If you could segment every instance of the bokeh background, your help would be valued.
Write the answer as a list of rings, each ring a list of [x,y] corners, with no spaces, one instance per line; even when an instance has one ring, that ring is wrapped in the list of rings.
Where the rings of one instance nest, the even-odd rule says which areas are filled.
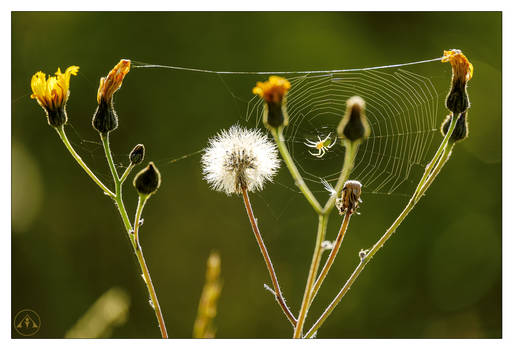
[[[85,13],[46,13],[13,12],[12,23],[12,317],[21,309],[34,309],[41,317],[42,326],[36,337],[61,338],[106,291],[117,286],[131,301],[126,320],[105,335],[117,338],[152,338],[160,336],[137,265],[116,209],[71,158],[53,130],[47,124],[42,110],[30,97],[30,78],[38,69],[51,74],[59,67],[80,65],[80,73],[71,80],[68,135],[81,155],[106,183],[112,184],[97,135],[90,125],[99,81],[121,57],[149,63],[228,70],[296,70],[376,66],[439,57],[444,49],[461,48],[474,65],[475,75],[471,82],[470,138],[457,146],[454,155],[418,207],[412,212],[383,250],[379,252],[320,331],[319,338],[498,338],[502,336],[501,229],[501,125],[502,13]],[[293,331],[271,295],[262,287],[269,279],[240,199],[211,191],[202,179],[199,153],[175,162],[170,161],[203,148],[209,136],[243,119],[251,87],[259,77],[221,80],[220,76],[160,69],[132,69],[115,98],[121,126],[110,137],[117,165],[126,165],[128,152],[137,142],[146,144],[147,160],[155,160],[163,176],[162,187],[145,208],[141,240],[172,338],[190,338],[204,278],[206,258],[214,248],[221,254],[223,287],[215,323],[220,338],[287,338]],[[254,208],[289,305],[296,314],[299,308],[313,249],[317,219],[302,196],[275,183],[253,197]],[[341,252],[310,313],[309,326],[337,292],[357,263],[358,250],[372,246],[408,201],[406,196],[364,195],[363,215],[354,219]],[[450,65],[436,65],[424,75],[445,79],[440,92],[449,87]],[[128,181],[124,199],[131,214],[135,209],[136,195]],[[287,171],[281,169],[276,181],[292,188],[293,184]],[[332,215],[327,236],[333,240],[340,218]]]

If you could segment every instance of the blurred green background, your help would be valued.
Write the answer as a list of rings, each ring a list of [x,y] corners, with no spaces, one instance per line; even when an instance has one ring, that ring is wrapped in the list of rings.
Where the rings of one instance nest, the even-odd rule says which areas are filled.
[[[132,298],[127,323],[112,330],[112,338],[151,338],[160,336],[139,270],[116,209],[75,163],[46,121],[42,109],[30,97],[30,78],[38,70],[53,74],[58,66],[80,65],[79,76],[71,78],[68,136],[89,165],[106,183],[112,184],[96,131],[91,126],[99,80],[122,58],[151,63],[225,70],[292,70],[365,67],[440,57],[444,49],[461,48],[476,69],[469,90],[472,106],[469,114],[470,138],[457,146],[452,158],[423,200],[369,265],[318,334],[320,338],[494,338],[502,337],[501,226],[501,127],[502,13],[44,13],[14,12],[12,22],[12,316],[25,307],[38,312],[43,325],[36,337],[61,338],[104,292],[117,285]],[[245,104],[232,94],[249,100],[251,88],[259,76],[223,81],[218,76],[159,69],[132,69],[115,98],[121,126],[110,136],[116,163],[126,165],[128,152],[137,142],[146,144],[147,160],[154,160],[164,176],[161,188],[145,208],[141,240],[171,338],[190,338],[204,278],[206,257],[213,248],[221,253],[223,288],[215,321],[220,338],[290,338],[292,329],[270,294],[262,286],[270,281],[240,199],[211,191],[202,179],[199,154],[170,164],[173,159],[202,149],[210,136],[244,118]],[[314,243],[317,218],[300,195],[274,183],[253,198],[253,205],[288,302],[294,313],[299,310]],[[354,219],[341,252],[310,313],[308,327],[339,290],[356,264],[358,250],[370,247],[399,214],[408,197],[364,194],[363,215]],[[436,65],[424,75],[445,81],[438,88],[444,94],[450,83],[450,65]],[[124,197],[130,214],[135,210],[136,194],[128,181]],[[341,219],[332,215],[327,238],[333,239]],[[288,171],[281,168],[277,182],[293,187]]]

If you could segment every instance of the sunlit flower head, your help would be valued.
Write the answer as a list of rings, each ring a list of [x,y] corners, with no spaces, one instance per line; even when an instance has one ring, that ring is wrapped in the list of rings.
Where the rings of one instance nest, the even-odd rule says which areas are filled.
[[[63,74],[59,67],[54,76],[49,76],[47,80],[45,73],[40,71],[33,75],[31,82],[31,87],[32,91],[31,98],[36,99],[40,106],[44,109],[47,114],[49,124],[56,127],[60,126],[66,123],[67,119],[65,108],[70,92],[69,93],[70,79],[71,75],[76,75],[79,69],[79,66],[69,66]]]
[[[251,191],[262,190],[266,181],[271,181],[278,169],[280,164],[275,146],[262,131],[255,129],[246,129],[234,124],[229,130],[224,130],[209,140],[209,143],[202,158],[203,171],[204,177],[214,190],[222,191],[229,195],[242,193],[243,188]]]
[[[129,71],[130,67],[131,61],[126,59],[122,59],[109,73],[106,77],[101,77],[100,84],[97,95],[97,101],[99,105],[102,100],[108,103],[112,101],[113,94],[121,87],[124,78]]]
[[[466,111],[470,107],[470,103],[467,92],[467,82],[472,78],[473,72],[473,66],[463,54],[460,50],[454,49],[445,51],[441,62],[450,62],[452,69],[452,76],[451,89],[446,99],[446,106],[453,114],[458,115]]]
[[[456,49],[450,50],[445,50],[442,58],[442,62],[450,62],[453,71],[453,75],[454,79],[458,79],[467,82],[472,78],[473,72],[473,66],[466,57],[460,50]]]
[[[290,90],[291,86],[290,82],[286,79],[278,76],[270,76],[268,81],[262,82],[257,82],[257,85],[253,88],[252,92],[257,95],[263,98],[266,102],[271,103],[280,104],[287,93]]]

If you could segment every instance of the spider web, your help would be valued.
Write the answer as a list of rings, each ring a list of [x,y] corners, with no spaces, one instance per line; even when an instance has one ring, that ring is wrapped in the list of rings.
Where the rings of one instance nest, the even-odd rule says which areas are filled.
[[[342,168],[345,150],[340,141],[328,150],[324,156],[319,158],[308,153],[316,150],[304,145],[307,140],[316,142],[329,136],[331,142],[335,141],[337,126],[345,112],[347,98],[357,95],[366,100],[366,113],[371,129],[371,135],[359,148],[351,178],[358,180],[362,183],[367,193],[409,193],[416,173],[421,173],[430,157],[433,142],[438,131],[440,99],[435,87],[429,78],[407,70],[406,69],[367,70],[320,74],[315,73],[289,77],[292,86],[287,99],[287,108],[289,116],[289,126],[285,128],[284,133],[290,152],[306,182],[320,184],[321,180],[336,181]],[[248,102],[245,120],[260,125],[264,106],[263,101],[256,96]]]

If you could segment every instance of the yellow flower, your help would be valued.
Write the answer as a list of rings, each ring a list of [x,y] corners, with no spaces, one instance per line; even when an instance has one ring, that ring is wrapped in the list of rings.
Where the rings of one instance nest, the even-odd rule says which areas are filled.
[[[107,77],[102,77],[100,81],[100,85],[98,90],[97,99],[99,105],[102,99],[106,102],[110,102],[114,93],[121,87],[124,78],[130,69],[130,65],[131,61],[126,59],[122,59],[109,73]]]
[[[461,51],[462,50],[453,49],[451,50],[445,50],[442,58],[442,62],[450,62],[453,72],[453,78],[457,80],[461,80],[467,82],[472,78],[473,74],[473,66],[466,57]]]
[[[40,106],[46,111],[50,125],[55,126],[64,125],[67,119],[64,108],[69,96],[69,87],[71,75],[76,75],[79,69],[79,66],[69,66],[63,74],[59,68],[54,76],[50,76],[46,80],[46,75],[41,71],[34,74],[31,80],[31,87],[32,91],[31,98],[36,99]]]
[[[263,98],[266,102],[271,103],[279,104],[282,102],[283,98],[291,87],[290,83],[287,79],[277,76],[270,76],[268,81],[262,82],[258,82],[256,86],[253,88],[252,92],[257,95]]]

